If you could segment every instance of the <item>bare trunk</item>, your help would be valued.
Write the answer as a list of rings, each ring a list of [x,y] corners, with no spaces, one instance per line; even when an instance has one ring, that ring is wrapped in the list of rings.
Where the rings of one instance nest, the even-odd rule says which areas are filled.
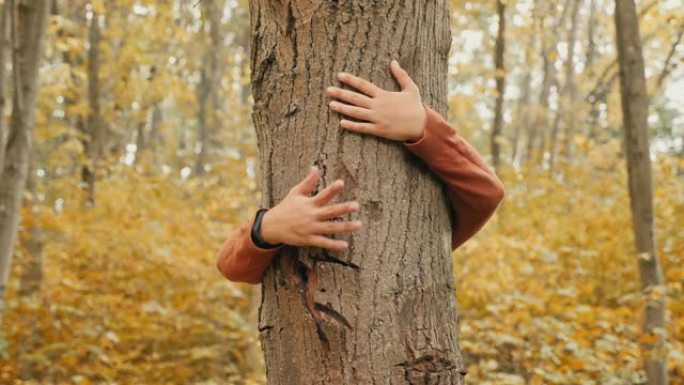
[[[201,81],[198,90],[199,107],[198,116],[198,127],[200,146],[200,152],[195,166],[196,174],[202,174],[208,161],[210,150],[210,144],[215,135],[219,130],[218,125],[220,120],[217,115],[218,111],[218,92],[221,80],[220,65],[220,58],[222,42],[221,25],[220,19],[222,12],[221,2],[214,0],[207,0],[203,2],[205,22],[208,22],[209,28],[208,32],[210,40],[205,53],[205,58],[202,66]]]
[[[358,216],[370,229],[343,237],[350,242],[350,250],[342,253],[327,252],[317,248],[285,247],[265,274],[259,320],[260,339],[264,350],[269,384],[463,384],[465,369],[458,342],[457,316],[450,245],[450,213],[441,183],[420,161],[408,155],[400,143],[340,131],[339,117],[328,110],[324,88],[337,83],[336,74],[343,70],[366,78],[387,89],[398,90],[389,72],[390,59],[396,58],[418,83],[425,103],[445,115],[447,96],[447,61],[450,44],[448,1],[359,1],[345,3],[251,0],[252,86],[255,102],[253,117],[259,145],[264,190],[262,205],[269,207],[280,201],[313,163],[322,170],[320,189],[341,177],[346,184],[340,200],[357,199],[362,205]]]
[[[497,90],[495,110],[492,132],[491,133],[491,149],[494,168],[498,171],[500,164],[500,149],[499,138],[502,132],[503,116],[503,108],[506,76],[504,63],[505,43],[505,14],[506,4],[501,0],[497,0],[498,30],[495,46],[496,89]]]
[[[87,156],[86,163],[82,169],[82,179],[87,189],[87,203],[91,205],[95,203],[95,188],[98,158],[100,157],[101,136],[100,92],[99,77],[99,56],[98,47],[100,39],[99,15],[93,10],[89,30],[88,71],[88,93],[90,109],[86,126],[88,136],[87,140],[84,144],[84,148]]]
[[[587,34],[587,42],[585,63],[585,67],[587,70],[591,70],[594,63],[594,59],[596,54],[595,29],[596,17],[596,4],[598,0],[589,0],[589,13],[587,27],[588,25]]]
[[[568,41],[568,56],[566,65],[565,90],[566,103],[563,109],[563,116],[567,118],[566,122],[564,144],[565,158],[569,160],[572,158],[573,140],[575,132],[576,118],[575,107],[577,100],[577,89],[575,79],[575,49],[579,9],[583,0],[573,0],[573,6],[571,16],[571,23]]]
[[[13,107],[5,159],[0,177],[2,184],[0,188],[0,316],[4,307],[4,295],[11,268],[11,264],[22,201],[22,197],[27,175],[34,131],[35,105],[38,86],[38,70],[42,57],[42,47],[48,18],[49,0],[9,0],[6,4],[12,9],[11,24],[13,52],[14,85]]]
[[[5,116],[6,102],[6,60],[7,46],[9,45],[8,36],[9,26],[8,19],[10,6],[9,8],[7,1],[4,4],[0,5],[0,169],[2,171],[5,152],[6,134]]]
[[[637,15],[634,0],[615,0],[615,19],[622,107],[625,132],[625,146],[627,154],[628,180],[634,232],[642,290],[646,299],[644,312],[642,348],[644,353],[644,365],[649,385],[664,385],[668,383],[665,313],[665,297],[666,289],[659,259],[656,253],[654,235],[653,188],[649,144],[649,135],[647,121],[649,103],[646,86],[642,48]]]

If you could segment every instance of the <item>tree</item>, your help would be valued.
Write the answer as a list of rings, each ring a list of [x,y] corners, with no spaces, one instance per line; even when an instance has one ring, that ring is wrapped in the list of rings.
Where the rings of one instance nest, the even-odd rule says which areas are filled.
[[[493,128],[491,134],[491,150],[494,167],[498,171],[500,163],[500,150],[499,137],[501,136],[503,121],[503,108],[506,76],[504,63],[505,45],[505,16],[506,4],[501,0],[497,0],[498,30],[495,46],[496,87],[496,99],[495,112],[493,124]]]
[[[357,199],[361,204],[360,219],[374,230],[346,236],[351,248],[340,255],[315,248],[284,248],[264,276],[258,327],[270,384],[364,384],[388,382],[406,384],[422,383],[463,384],[465,368],[459,347],[457,317],[449,239],[450,215],[440,183],[424,165],[409,156],[399,144],[381,139],[340,132],[339,119],[328,111],[325,87],[336,84],[336,74],[342,70],[360,75],[387,89],[399,89],[389,73],[389,61],[395,57],[419,85],[424,102],[444,115],[447,101],[447,61],[451,40],[447,1],[374,2],[362,0],[343,3],[254,0],[250,2],[252,87],[255,102],[253,117],[259,146],[264,206],[270,207],[282,199],[313,163],[321,169],[321,188],[341,177],[346,187],[339,200]]]
[[[88,91],[89,111],[85,128],[85,133],[87,137],[83,144],[87,159],[82,168],[82,179],[87,189],[87,203],[91,205],[95,203],[95,188],[98,162],[100,154],[102,135],[101,129],[100,86],[99,76],[100,70],[99,47],[101,38],[100,23],[100,16],[93,6],[88,32],[89,42],[89,47],[87,57]]]
[[[47,22],[50,0],[11,0],[5,5],[10,7],[10,23],[13,53],[13,72],[14,86],[11,118],[3,166],[0,178],[3,182],[0,186],[0,315],[4,306],[4,293],[9,276],[24,187],[29,167],[29,158],[32,148],[36,98],[38,85],[38,70],[42,55],[42,48]]]
[[[644,313],[642,346],[644,353],[644,364],[649,385],[662,385],[668,383],[665,326],[665,292],[664,279],[658,255],[656,253],[654,235],[653,187],[649,146],[648,111],[649,102],[647,92],[639,24],[634,0],[615,0],[616,43],[617,47],[623,120],[627,158],[628,180],[634,234],[640,274],[641,285],[646,299]]]

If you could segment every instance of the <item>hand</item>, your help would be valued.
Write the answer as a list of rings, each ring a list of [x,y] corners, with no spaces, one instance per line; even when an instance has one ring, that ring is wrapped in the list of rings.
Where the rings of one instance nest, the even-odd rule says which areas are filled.
[[[390,67],[393,75],[401,87],[401,92],[385,91],[367,80],[345,73],[339,73],[338,77],[341,82],[353,87],[361,93],[334,87],[328,87],[327,92],[328,96],[338,99],[349,104],[332,101],[328,106],[336,112],[365,122],[356,122],[348,120],[340,120],[341,127],[352,131],[374,135],[393,140],[410,141],[418,141],[422,136],[427,113],[422,103],[418,87],[396,61],[392,60]]]
[[[333,204],[327,204],[343,189],[343,180],[337,180],[314,196],[310,195],[319,178],[319,172],[316,167],[312,167],[310,172],[300,183],[293,187],[280,203],[266,212],[262,220],[261,235],[262,239],[271,244],[281,243],[299,246],[312,246],[336,250],[346,249],[349,244],[345,241],[332,239],[322,235],[329,234],[356,231],[361,228],[361,221],[333,221],[329,220],[357,211],[360,207],[357,201]]]

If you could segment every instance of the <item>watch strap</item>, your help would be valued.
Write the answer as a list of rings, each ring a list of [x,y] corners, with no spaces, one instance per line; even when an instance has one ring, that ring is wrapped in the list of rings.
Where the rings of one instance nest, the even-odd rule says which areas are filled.
[[[261,248],[276,248],[282,245],[282,243],[276,244],[272,244],[267,242],[260,237],[260,230],[262,221],[264,214],[269,210],[266,208],[260,208],[256,213],[254,222],[251,231],[251,238],[255,245]]]

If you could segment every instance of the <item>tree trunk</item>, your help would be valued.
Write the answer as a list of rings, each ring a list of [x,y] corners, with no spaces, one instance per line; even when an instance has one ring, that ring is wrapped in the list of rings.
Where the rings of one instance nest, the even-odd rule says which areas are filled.
[[[90,110],[87,120],[87,139],[84,143],[84,148],[87,157],[86,162],[82,169],[82,179],[87,189],[87,203],[92,206],[95,202],[95,189],[98,159],[100,154],[101,138],[100,90],[99,75],[99,54],[98,47],[100,39],[99,15],[93,10],[89,28],[89,39],[88,62],[87,70],[88,72],[88,94]]]
[[[6,2],[0,6],[0,170],[2,170],[5,151],[6,129],[5,118],[6,96],[6,58],[7,47],[9,43],[8,38],[9,25],[8,21],[8,17],[10,13],[8,3]]]
[[[204,173],[210,150],[210,144],[218,131],[219,119],[217,115],[218,101],[218,90],[221,82],[220,59],[222,43],[221,20],[222,8],[217,0],[206,0],[202,3],[204,8],[203,12],[205,21],[209,26],[208,32],[209,42],[205,53],[201,71],[201,80],[198,86],[198,99],[199,103],[198,120],[198,135],[200,143],[200,150],[195,167],[197,175]]]
[[[29,155],[32,150],[36,99],[38,86],[38,70],[42,57],[42,48],[48,17],[50,0],[10,0],[6,3],[11,9],[11,25],[13,48],[13,64],[14,90],[12,115],[5,159],[0,177],[1,182],[0,189],[0,316],[4,307],[4,295],[11,268],[11,263],[22,201],[22,197],[29,165]]]
[[[495,46],[496,89],[497,89],[495,111],[493,125],[491,136],[491,149],[494,168],[498,172],[500,163],[500,150],[499,137],[501,136],[503,120],[503,108],[506,76],[504,63],[505,43],[505,14],[506,4],[501,0],[497,0],[498,30]]]
[[[571,23],[568,41],[568,56],[566,64],[565,90],[566,92],[566,104],[562,111],[566,119],[564,143],[564,153],[566,160],[572,159],[573,141],[577,122],[575,110],[577,101],[577,88],[575,78],[575,47],[577,32],[578,18],[579,10],[582,0],[574,0],[571,16]]]
[[[649,135],[647,121],[649,103],[647,93],[644,69],[644,63],[636,8],[633,0],[616,0],[615,11],[616,38],[618,54],[621,97],[625,135],[630,199],[641,283],[645,298],[642,347],[644,354],[644,364],[649,385],[663,385],[668,383],[665,313],[665,300],[666,288],[658,256],[655,248],[654,233],[653,190],[649,144]]]
[[[463,384],[465,368],[459,347],[457,316],[450,245],[450,212],[442,184],[417,158],[410,156],[401,143],[341,131],[338,116],[328,110],[325,87],[337,84],[336,74],[343,70],[367,78],[385,89],[398,90],[389,71],[390,60],[396,58],[420,86],[423,102],[445,115],[447,98],[447,62],[450,43],[448,1],[382,1],[360,0],[349,2],[251,0],[253,119],[258,140],[263,190],[261,205],[270,207],[280,201],[315,163],[321,170],[320,189],[341,177],[346,185],[338,200],[358,199],[361,211],[354,215],[368,225],[357,234],[341,236],[351,243],[348,252],[329,252],[316,248],[285,247],[265,274],[259,318],[260,338],[264,352],[269,384]]]

